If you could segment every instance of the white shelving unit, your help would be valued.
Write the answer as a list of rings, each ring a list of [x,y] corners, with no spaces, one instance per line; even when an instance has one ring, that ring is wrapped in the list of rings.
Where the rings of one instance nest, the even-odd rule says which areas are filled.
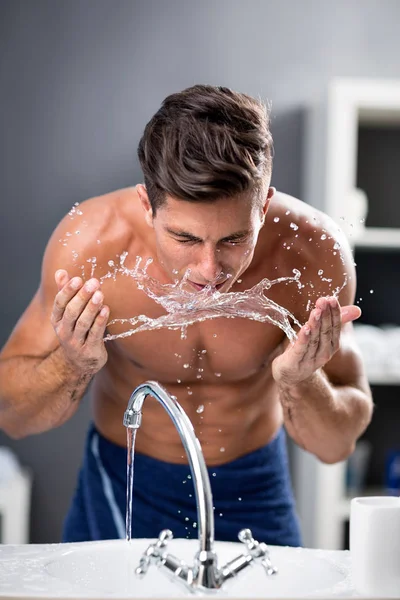
[[[357,148],[358,131],[359,125],[400,125],[400,80],[378,80],[337,78],[332,80],[323,97],[307,114],[305,155],[306,159],[304,183],[304,200],[328,214],[346,231],[345,222],[353,224],[354,212],[352,205],[352,195],[356,187],[357,169]],[[350,236],[350,244],[362,247],[400,248],[400,228],[391,228],[388,223],[388,227],[378,228],[357,228],[355,233]]]
[[[309,112],[307,116],[305,158],[306,156],[303,200],[330,215],[348,235],[344,224],[353,222],[355,212],[352,203],[357,182],[358,127],[362,124],[387,126],[391,124],[400,125],[400,81],[338,78],[332,80],[324,95]],[[346,493],[346,461],[331,466],[323,464],[310,454],[296,447],[293,454],[294,480],[298,511],[302,524],[304,542],[307,547],[327,549],[341,549],[344,521],[349,517],[350,499]],[[400,248],[400,229],[387,227],[381,228],[365,228],[357,226],[349,239],[351,247],[372,248],[379,250]],[[371,384],[400,384],[397,378],[375,377]],[[382,494],[383,490],[374,490],[365,493]]]

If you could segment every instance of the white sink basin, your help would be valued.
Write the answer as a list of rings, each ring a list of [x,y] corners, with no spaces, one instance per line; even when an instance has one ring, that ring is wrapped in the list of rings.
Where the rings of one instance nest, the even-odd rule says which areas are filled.
[[[81,547],[65,551],[46,565],[47,572],[58,580],[79,583],[79,588],[114,595],[117,587],[120,597],[149,598],[164,598],[183,597],[188,595],[186,590],[169,579],[165,573],[153,566],[142,580],[134,575],[134,569],[139,563],[140,556],[147,546],[148,542],[135,540],[130,543],[117,541],[90,547]],[[304,550],[274,547],[271,556],[273,561],[279,569],[279,574],[273,577],[268,577],[261,566],[255,566],[227,585],[223,595],[229,597],[257,598],[306,596],[338,588],[346,579],[348,572],[323,558],[308,556]],[[175,540],[168,545],[171,552],[191,564],[194,555],[198,548],[198,542],[191,540]],[[222,564],[243,552],[243,545],[238,544],[218,543],[216,547],[219,559]]]
[[[137,578],[134,571],[150,541],[141,539],[128,542],[121,540],[99,542],[34,546],[0,546],[0,598],[77,598],[116,599],[181,598],[191,596],[182,586],[170,580],[164,572],[153,565],[143,579]],[[331,598],[351,598],[355,595],[352,590],[350,574],[350,560],[347,552],[310,550],[271,546],[271,560],[280,569],[277,575],[268,577],[260,565],[254,565],[212,596],[235,599],[266,598],[319,598],[327,600]],[[198,546],[198,541],[177,539],[169,542],[168,551],[191,565]],[[244,551],[243,544],[235,543],[217,542],[215,546],[221,565]]]

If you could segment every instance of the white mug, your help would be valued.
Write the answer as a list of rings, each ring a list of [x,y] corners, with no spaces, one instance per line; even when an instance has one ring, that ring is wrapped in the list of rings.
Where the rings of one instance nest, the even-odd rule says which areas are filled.
[[[380,497],[363,497],[355,498],[351,501],[350,524],[350,549],[352,565],[352,575],[354,588],[356,592],[363,596],[385,598],[395,598],[400,599],[400,497],[388,496]]]

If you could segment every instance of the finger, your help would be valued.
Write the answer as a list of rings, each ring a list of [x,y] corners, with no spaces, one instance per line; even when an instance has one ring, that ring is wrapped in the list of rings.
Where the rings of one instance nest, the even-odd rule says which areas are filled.
[[[339,348],[340,339],[342,323],[341,310],[339,302],[336,297],[331,297],[329,300],[330,310],[331,308],[332,324],[333,335],[332,338],[332,349],[335,353]]]
[[[308,349],[309,345],[310,327],[308,323],[307,323],[299,330],[295,344],[291,347],[290,351],[294,354],[299,362],[303,361]]]
[[[349,305],[341,308],[341,318],[342,324],[353,321],[357,319],[361,316],[361,309],[357,306],[353,305]]]
[[[96,290],[87,302],[85,307],[76,321],[74,329],[74,338],[82,345],[86,340],[91,327],[102,308],[104,296],[100,290]]]
[[[107,326],[110,310],[108,306],[104,305],[96,317],[91,328],[89,330],[86,342],[88,344],[96,343],[104,339],[105,331]]]
[[[330,305],[329,301],[325,298],[321,298],[317,301],[316,305],[321,312],[320,324],[320,330],[321,342],[320,347],[328,345],[327,344],[331,347],[331,342],[333,333],[332,328],[332,317]]]
[[[292,351],[300,362],[307,359],[313,358],[315,355],[319,344],[320,316],[320,309],[314,309],[311,313],[308,321],[300,330],[296,342],[292,348]]]
[[[88,280],[70,300],[67,304],[64,311],[63,319],[66,329],[72,333],[75,328],[77,321],[85,309],[94,294],[100,286],[100,284],[98,280],[94,278]]]
[[[68,273],[65,269],[60,269],[55,272],[55,281],[57,285],[59,291],[61,290],[64,285],[68,282],[69,278]]]
[[[80,277],[74,277],[65,284],[58,293],[55,297],[52,316],[55,323],[57,323],[63,319],[66,307],[71,300],[77,293],[77,292],[82,285],[82,281]]]
[[[341,327],[340,320],[340,311],[339,304],[336,298],[322,298],[317,301],[316,305],[321,309],[321,323],[320,342],[317,353],[315,357],[316,361],[321,361],[323,365],[330,359],[339,346],[340,331]],[[334,325],[334,319],[339,320],[338,325]]]

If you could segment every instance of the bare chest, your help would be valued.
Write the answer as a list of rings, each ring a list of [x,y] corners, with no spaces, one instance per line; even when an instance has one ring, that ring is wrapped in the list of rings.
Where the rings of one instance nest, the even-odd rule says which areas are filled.
[[[110,281],[109,288],[104,290],[106,299],[110,299],[111,312],[108,333],[112,335],[127,335],[108,342],[109,358],[114,371],[124,371],[131,380],[133,370],[147,378],[155,378],[165,382],[232,383],[244,380],[269,367],[285,337],[283,330],[269,322],[260,322],[251,318],[251,312],[264,307],[243,303],[238,312],[222,305],[221,310],[212,310],[208,317],[196,311],[194,321],[183,330],[177,324],[181,313],[168,314],[165,308],[137,287],[133,279],[120,280],[117,287]],[[268,299],[291,310],[293,306],[293,299],[288,288],[280,290],[276,289],[268,291]],[[243,290],[257,283],[257,279],[244,282]],[[248,309],[248,317],[239,316]]]

